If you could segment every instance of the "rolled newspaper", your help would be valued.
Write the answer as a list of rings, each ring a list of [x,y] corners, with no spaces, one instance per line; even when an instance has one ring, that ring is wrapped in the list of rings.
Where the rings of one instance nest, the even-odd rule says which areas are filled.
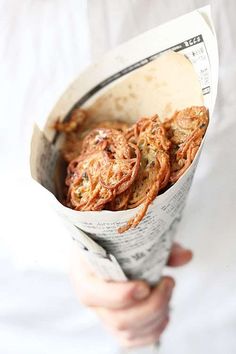
[[[209,110],[210,120],[212,114],[216,95],[218,76],[218,62],[217,43],[208,6],[190,13],[143,34],[120,46],[84,71],[66,91],[60,99],[49,116],[44,127],[35,126],[32,138],[31,151],[31,171],[33,178],[48,190],[48,197],[56,211],[66,222],[74,239],[80,244],[81,250],[93,267],[95,272],[107,280],[144,279],[151,284],[157,283],[169,254],[175,232],[179,223],[201,150],[201,146],[192,164],[176,183],[162,194],[156,197],[144,218],[138,226],[122,234],[117,233],[118,227],[125,225],[137,212],[141,206],[134,209],[119,211],[75,211],[64,206],[58,201],[65,177],[65,165],[60,153],[62,138],[52,127],[56,120],[67,121],[72,109],[79,107],[86,109],[88,116],[98,121],[105,118],[107,120],[119,119],[134,122],[141,117],[158,114],[161,120],[171,117],[175,111],[188,107],[205,105]]]

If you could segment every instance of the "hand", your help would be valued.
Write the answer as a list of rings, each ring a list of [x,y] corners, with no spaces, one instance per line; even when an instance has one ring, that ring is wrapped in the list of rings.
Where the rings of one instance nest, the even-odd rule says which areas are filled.
[[[74,243],[71,270],[71,278],[80,302],[91,309],[95,311],[105,325],[115,336],[123,347],[131,348],[148,345],[157,342],[169,321],[169,304],[174,286],[174,280],[170,277],[163,277],[156,287],[152,288],[145,282],[140,280],[124,282],[108,282],[100,279],[93,273],[89,265],[83,257],[78,246]],[[174,267],[183,265],[190,261],[192,257],[192,252],[183,248],[179,245],[175,243],[172,248],[168,262],[168,265]]]

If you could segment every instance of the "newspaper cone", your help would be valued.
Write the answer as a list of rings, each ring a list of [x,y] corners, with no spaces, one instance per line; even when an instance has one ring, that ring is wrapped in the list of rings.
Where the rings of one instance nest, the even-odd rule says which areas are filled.
[[[218,61],[216,40],[208,7],[181,17],[146,33],[119,47],[82,73],[61,98],[50,115],[42,131],[36,126],[32,138],[31,161],[31,171],[33,178],[49,191],[50,199],[60,216],[66,220],[73,236],[80,244],[82,250],[93,266],[95,271],[104,278],[113,280],[136,279],[144,279],[154,285],[159,279],[171,247],[176,228],[179,223],[197,163],[201,148],[191,166],[173,186],[155,199],[141,223],[135,228],[120,235],[116,230],[136,214],[139,208],[123,211],[77,212],[61,205],[56,198],[62,186],[65,175],[65,167],[59,153],[61,139],[51,127],[58,118],[65,120],[73,107],[81,107],[86,109],[91,117],[96,120],[107,119],[120,119],[132,122],[143,116],[148,116],[157,113],[162,120],[171,116],[175,111],[194,105],[207,105],[211,116],[215,100],[218,75]]]

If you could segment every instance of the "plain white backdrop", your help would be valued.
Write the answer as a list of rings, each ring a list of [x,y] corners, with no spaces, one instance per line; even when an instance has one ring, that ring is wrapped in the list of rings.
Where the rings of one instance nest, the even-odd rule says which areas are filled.
[[[72,80],[92,61],[114,46],[150,28],[208,3],[203,0],[135,0],[104,1],[100,0],[0,0],[0,7],[0,166],[1,208],[0,237],[0,354],[76,354],[81,353],[112,354],[117,352],[115,342],[104,330],[93,315],[79,305],[67,278],[70,246],[72,242],[64,226],[45,202],[43,192],[29,177],[28,157],[31,130],[33,121],[43,122],[57,100]],[[235,21],[236,3],[232,0],[211,0],[212,11],[218,37],[220,54],[220,73],[219,92],[214,116],[209,128],[208,135],[187,204],[184,217],[177,238],[194,251],[194,259],[189,266],[170,272],[175,276],[177,284],[174,295],[172,320],[163,337],[160,354],[206,354],[210,352],[234,354],[236,345],[236,221],[235,217],[236,203],[236,141],[236,103],[235,99],[236,83],[236,50],[233,44],[236,37],[236,26]]]

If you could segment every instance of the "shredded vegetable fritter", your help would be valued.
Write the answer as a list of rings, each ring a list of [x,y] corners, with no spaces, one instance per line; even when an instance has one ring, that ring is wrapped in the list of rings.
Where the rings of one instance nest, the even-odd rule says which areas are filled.
[[[140,163],[140,152],[136,145],[129,143],[122,133],[113,129],[103,129],[101,128],[92,130],[83,141],[81,149],[81,154],[75,159],[71,161],[68,167],[66,183],[68,187],[67,204],[68,206],[72,205],[77,210],[100,210],[116,196],[126,191],[131,186],[137,175]]]
[[[70,208],[81,211],[97,211],[105,209],[115,211],[131,209],[141,206],[136,215],[125,225],[119,228],[117,232],[122,233],[137,226],[146,214],[149,206],[160,192],[169,187],[179,179],[191,164],[198,150],[208,125],[208,110],[203,106],[193,106],[177,112],[169,119],[161,122],[158,116],[140,118],[132,127],[121,121],[111,121],[89,122],[86,117],[86,111],[78,109],[72,111],[71,118],[66,122],[56,122],[54,128],[59,131],[65,133],[65,142],[62,149],[64,158],[68,162],[66,183],[67,191],[65,204]]]
[[[170,146],[170,142],[166,137],[166,132],[157,115],[151,118],[144,118],[138,121],[129,131],[127,135],[130,141],[137,145],[141,153],[141,161],[139,171],[136,179],[132,185],[127,207],[129,209],[134,208],[142,204],[144,205],[134,218],[135,219],[130,220],[128,224],[120,228],[119,232],[127,231],[129,228],[137,226],[146,213],[148,207],[155,198],[160,190],[166,186],[169,180],[170,172],[169,156],[167,152]]]
[[[168,138],[171,142],[170,157],[171,165],[171,169],[170,182],[174,183],[178,180],[191,164],[198,150],[202,140],[207,128],[209,119],[207,109],[203,106],[192,106],[194,107],[187,108],[181,111],[175,113],[173,117],[165,123],[165,127],[167,130],[167,134]]]

